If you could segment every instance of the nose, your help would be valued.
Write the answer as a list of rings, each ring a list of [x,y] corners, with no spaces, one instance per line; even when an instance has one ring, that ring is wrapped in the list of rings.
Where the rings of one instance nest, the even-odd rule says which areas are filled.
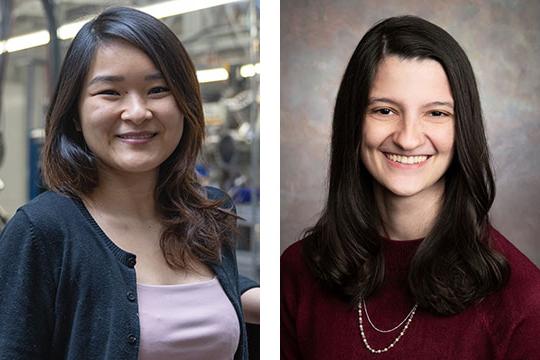
[[[397,129],[394,132],[392,138],[394,143],[403,150],[412,150],[420,146],[424,143],[425,139],[425,135],[421,125],[421,121],[411,116],[400,119]]]
[[[152,118],[152,112],[148,108],[145,99],[140,96],[136,94],[132,94],[126,97],[125,102],[121,115],[121,119],[125,121],[130,121],[137,125],[141,124],[146,120]]]

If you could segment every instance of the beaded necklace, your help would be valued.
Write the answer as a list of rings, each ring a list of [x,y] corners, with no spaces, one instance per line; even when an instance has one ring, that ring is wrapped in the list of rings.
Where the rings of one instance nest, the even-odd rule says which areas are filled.
[[[358,307],[359,325],[360,331],[362,338],[364,344],[369,351],[377,354],[386,352],[395,346],[405,333],[409,326],[419,305],[415,304],[411,311],[408,314],[403,321],[393,328],[388,330],[382,330],[376,327],[372,322],[370,318],[368,313],[364,298],[359,303]],[[404,326],[399,334],[389,345],[384,348],[380,349],[375,349],[371,347],[367,340],[364,330],[363,323],[362,308],[364,308],[369,324],[371,325],[373,329],[381,333],[387,333],[392,332],[398,329],[402,326]]]

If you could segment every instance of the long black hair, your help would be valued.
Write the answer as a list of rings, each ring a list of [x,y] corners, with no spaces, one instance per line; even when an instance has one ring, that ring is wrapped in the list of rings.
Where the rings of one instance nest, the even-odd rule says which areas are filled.
[[[443,29],[423,19],[412,16],[391,17],[377,24],[366,33],[357,46],[345,71],[336,100],[333,123],[328,196],[325,208],[318,222],[304,234],[304,256],[310,268],[323,285],[339,295],[354,302],[369,296],[384,280],[384,262],[379,232],[381,219],[374,197],[373,188],[374,179],[363,164],[360,156],[362,123],[367,109],[369,92],[378,65],[385,56],[395,55],[405,59],[432,59],[441,64],[447,75],[454,101],[455,119],[455,154],[445,176],[445,187],[443,203],[434,225],[418,249],[412,260],[408,279],[410,289],[419,306],[436,314],[447,315],[458,313],[474,302],[501,288],[508,278],[509,268],[504,257],[490,248],[488,233],[488,212],[494,200],[495,188],[490,164],[479,96],[473,69],[464,51],[454,39]]]

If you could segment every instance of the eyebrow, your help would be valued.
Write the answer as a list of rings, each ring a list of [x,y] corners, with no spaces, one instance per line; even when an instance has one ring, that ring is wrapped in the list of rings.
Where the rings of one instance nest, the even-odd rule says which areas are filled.
[[[100,82],[120,82],[125,80],[125,76],[107,75],[98,75],[91,80],[89,81],[88,86]],[[157,72],[145,76],[144,79],[146,81],[154,80],[163,79],[163,75],[159,72]]]
[[[369,105],[370,105],[376,102],[383,102],[392,104],[400,107],[400,103],[392,99],[388,98],[369,98]],[[438,106],[446,106],[453,109],[454,106],[452,102],[440,101],[434,101],[423,105],[423,107]]]
[[[155,80],[164,79],[163,75],[159,72],[158,72],[145,76],[144,80]]]

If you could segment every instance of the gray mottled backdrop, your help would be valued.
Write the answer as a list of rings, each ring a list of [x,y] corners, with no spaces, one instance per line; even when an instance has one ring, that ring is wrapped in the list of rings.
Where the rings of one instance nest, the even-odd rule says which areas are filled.
[[[492,223],[539,266],[540,264],[540,1],[525,1],[456,1],[440,0],[422,1],[290,0],[281,2],[281,244],[282,250],[297,239],[303,229],[313,224],[322,208],[326,193],[326,173],[328,161],[331,120],[336,93],[346,65],[356,45],[365,32],[380,19],[391,16],[409,14],[421,16],[441,26],[454,36],[468,54],[477,76],[497,183],[497,196],[492,211]]]

